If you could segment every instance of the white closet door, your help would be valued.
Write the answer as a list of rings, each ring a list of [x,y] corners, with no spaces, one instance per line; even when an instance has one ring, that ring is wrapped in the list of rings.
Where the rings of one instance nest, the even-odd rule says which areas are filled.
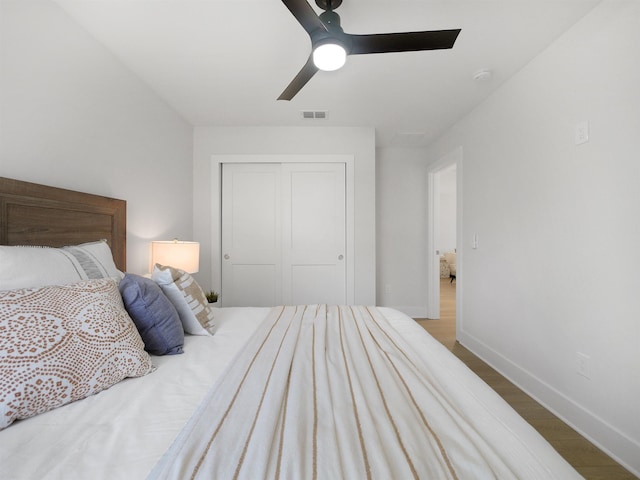
[[[345,163],[286,163],[282,164],[223,164],[222,208],[222,306],[272,306],[282,304],[346,304],[346,204]]]
[[[222,302],[225,307],[236,306],[273,306],[281,303],[282,292],[281,243],[281,174],[279,165],[271,164],[223,164],[222,205]]]
[[[283,266],[283,304],[314,304],[318,303],[339,304],[346,304],[346,282],[345,165],[341,163],[330,163],[302,164],[282,164],[283,214],[282,258]]]

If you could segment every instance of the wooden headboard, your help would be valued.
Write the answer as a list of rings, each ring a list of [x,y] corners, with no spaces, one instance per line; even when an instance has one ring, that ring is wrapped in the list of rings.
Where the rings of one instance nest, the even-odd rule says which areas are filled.
[[[126,201],[0,177],[0,245],[39,245],[56,247],[106,239],[112,250],[115,264],[119,270],[126,271]]]

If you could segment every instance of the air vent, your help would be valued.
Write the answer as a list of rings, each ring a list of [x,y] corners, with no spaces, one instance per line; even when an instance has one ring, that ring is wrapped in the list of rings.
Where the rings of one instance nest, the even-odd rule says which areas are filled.
[[[302,118],[305,119],[326,119],[329,112],[325,111],[302,111]]]

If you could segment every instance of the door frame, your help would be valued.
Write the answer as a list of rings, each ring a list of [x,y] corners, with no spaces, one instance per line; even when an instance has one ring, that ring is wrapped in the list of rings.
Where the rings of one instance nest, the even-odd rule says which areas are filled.
[[[350,154],[216,154],[212,156],[211,185],[217,185],[219,195],[212,195],[212,213],[217,216],[211,223],[211,239],[217,239],[217,245],[212,245],[211,258],[212,277],[217,279],[217,284],[222,286],[222,164],[227,163],[339,163],[345,164],[345,186],[346,210],[345,214],[346,248],[346,298],[348,304],[353,304],[355,300],[355,198],[355,156]],[[224,292],[220,292],[219,302],[224,306]]]
[[[463,274],[463,220],[462,216],[463,208],[463,150],[460,146],[441,157],[435,162],[429,165],[427,171],[427,272],[427,317],[431,319],[440,319],[440,265],[439,258],[436,252],[437,235],[439,227],[439,173],[455,165],[456,169],[456,268],[457,272],[456,279],[456,336],[462,324],[462,304],[464,279]]]

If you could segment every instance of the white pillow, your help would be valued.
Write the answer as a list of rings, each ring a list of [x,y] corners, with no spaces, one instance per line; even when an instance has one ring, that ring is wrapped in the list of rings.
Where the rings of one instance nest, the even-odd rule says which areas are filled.
[[[0,246],[0,290],[11,290],[21,288],[29,288],[50,285],[63,285],[89,279],[112,278],[118,282],[125,276],[116,268],[110,248],[105,240],[58,248],[26,246]]]
[[[97,279],[68,285],[0,291],[0,431],[15,420],[27,418],[102,391],[128,377],[142,376],[154,370],[150,357],[144,350],[144,343],[124,307],[116,282],[111,279]]]
[[[194,335],[212,335],[215,327],[213,313],[208,304],[204,291],[188,272],[171,267],[156,264],[152,273],[152,278],[161,288],[164,293],[173,304],[178,312],[185,332]]]

